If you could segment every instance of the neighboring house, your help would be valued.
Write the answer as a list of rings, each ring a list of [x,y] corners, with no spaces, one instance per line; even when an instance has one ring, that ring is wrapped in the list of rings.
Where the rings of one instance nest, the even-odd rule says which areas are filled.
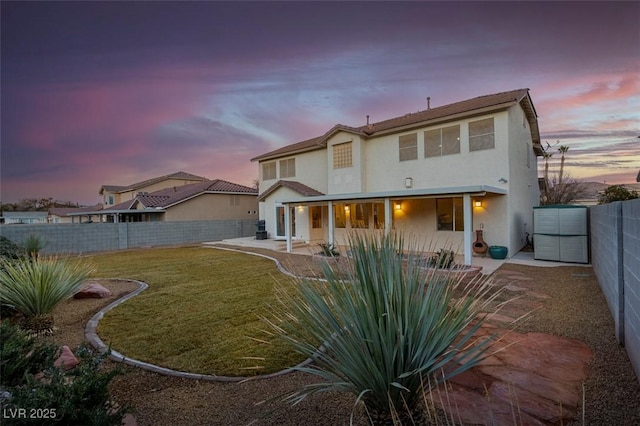
[[[258,218],[257,189],[217,179],[203,181],[186,185],[175,186],[148,193],[140,193],[130,200],[92,212],[71,213],[71,216],[86,216],[90,214],[99,217],[98,222],[139,222],[162,221],[192,221]]]
[[[71,223],[90,223],[99,220],[99,215],[96,215],[94,212],[102,210],[103,206],[99,204],[94,206],[82,207],[74,207],[50,208],[48,212],[48,223],[60,224]]]
[[[183,186],[208,180],[205,178],[181,171],[175,173],[150,179],[132,184],[127,186],[107,185],[103,185],[100,189],[99,193],[103,198],[103,204],[105,208],[127,201],[133,200],[139,193],[148,193],[157,191],[162,189]]]
[[[2,217],[0,223],[7,224],[47,224],[47,212],[37,211],[28,211],[24,212],[10,211],[6,211],[2,213]]]
[[[507,246],[510,257],[526,244],[526,233],[532,234],[533,208],[540,203],[536,157],[542,155],[537,116],[527,88],[470,99],[358,127],[338,124],[321,136],[289,145],[253,158],[259,165],[260,215],[271,238],[286,240],[289,251],[293,239],[308,242],[327,242],[339,245],[346,244],[349,232],[398,229],[432,249],[450,245],[464,253],[465,263],[471,264],[474,230],[482,229],[487,244]]]

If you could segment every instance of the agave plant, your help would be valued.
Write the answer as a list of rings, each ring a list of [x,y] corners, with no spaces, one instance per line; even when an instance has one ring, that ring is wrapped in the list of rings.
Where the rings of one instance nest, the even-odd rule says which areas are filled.
[[[52,311],[60,303],[80,290],[93,271],[91,267],[80,261],[62,260],[55,257],[47,257],[37,256],[32,258],[18,259],[4,262],[3,267],[0,271],[0,303],[9,305],[19,312],[24,316],[23,327],[36,332],[44,332],[51,329],[53,325]]]
[[[289,402],[298,403],[311,394],[324,391],[342,391],[354,394],[358,402],[363,402],[370,421],[375,424],[406,423],[420,424],[424,419],[424,393],[442,382],[476,365],[488,349],[491,338],[478,338],[474,335],[483,322],[484,316],[478,316],[497,296],[485,278],[464,283],[461,278],[443,278],[428,268],[422,251],[411,248],[403,254],[404,240],[398,234],[386,236],[350,236],[351,256],[347,264],[347,278],[327,264],[324,271],[327,282],[300,279],[294,292],[283,290],[280,294],[280,305],[274,318],[267,321],[273,330],[283,338],[298,352],[312,359],[312,363],[295,368],[300,371],[319,376],[323,381],[307,385],[288,397]]]

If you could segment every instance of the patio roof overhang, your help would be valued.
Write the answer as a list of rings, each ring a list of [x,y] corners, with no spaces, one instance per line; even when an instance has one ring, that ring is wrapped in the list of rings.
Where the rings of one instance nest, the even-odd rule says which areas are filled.
[[[276,200],[277,203],[288,204],[299,204],[322,203],[331,201],[335,202],[351,200],[363,200],[413,198],[445,197],[448,196],[460,196],[464,194],[469,194],[472,196],[483,196],[489,193],[500,195],[505,195],[508,193],[507,189],[488,185],[473,185],[469,186],[446,187],[430,188],[408,189],[400,190],[376,192],[335,194],[316,196],[301,196]]]

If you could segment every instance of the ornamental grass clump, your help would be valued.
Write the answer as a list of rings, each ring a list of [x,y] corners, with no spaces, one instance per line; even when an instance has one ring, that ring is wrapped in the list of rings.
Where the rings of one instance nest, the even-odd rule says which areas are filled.
[[[266,320],[273,329],[298,352],[310,358],[312,362],[295,369],[323,378],[321,382],[307,385],[288,397],[289,401],[295,404],[312,394],[324,391],[340,391],[353,393],[364,406],[369,419],[374,424],[419,424],[425,421],[424,394],[444,381],[475,366],[483,357],[492,337],[478,338],[474,335],[486,317],[480,315],[497,296],[485,278],[464,283],[461,278],[443,278],[427,267],[427,258],[421,250],[410,249],[403,252],[405,245],[401,235],[350,236],[351,256],[346,264],[346,278],[337,270],[325,264],[326,283],[301,278],[294,292],[282,291],[279,296],[281,303],[273,319]]]
[[[79,260],[64,260],[54,257],[35,256],[31,258],[24,258],[4,261],[0,273],[0,303],[9,306],[23,315],[22,328],[38,333],[47,333],[51,331],[53,326],[53,319],[52,312],[54,308],[80,290],[93,271],[91,267]]]

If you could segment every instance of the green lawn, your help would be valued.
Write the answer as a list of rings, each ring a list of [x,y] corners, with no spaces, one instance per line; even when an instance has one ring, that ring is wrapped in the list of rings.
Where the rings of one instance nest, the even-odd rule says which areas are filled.
[[[177,370],[203,374],[242,376],[270,373],[296,364],[303,360],[277,339],[268,344],[257,342],[253,338],[270,340],[262,331],[267,329],[258,316],[269,314],[269,305],[277,304],[273,286],[290,282],[290,278],[278,272],[273,261],[256,256],[202,247],[177,248],[144,249],[89,256],[89,261],[97,267],[96,277],[137,279],[149,283],[149,288],[137,296],[107,313],[99,325],[98,332],[103,341],[125,356]]]

